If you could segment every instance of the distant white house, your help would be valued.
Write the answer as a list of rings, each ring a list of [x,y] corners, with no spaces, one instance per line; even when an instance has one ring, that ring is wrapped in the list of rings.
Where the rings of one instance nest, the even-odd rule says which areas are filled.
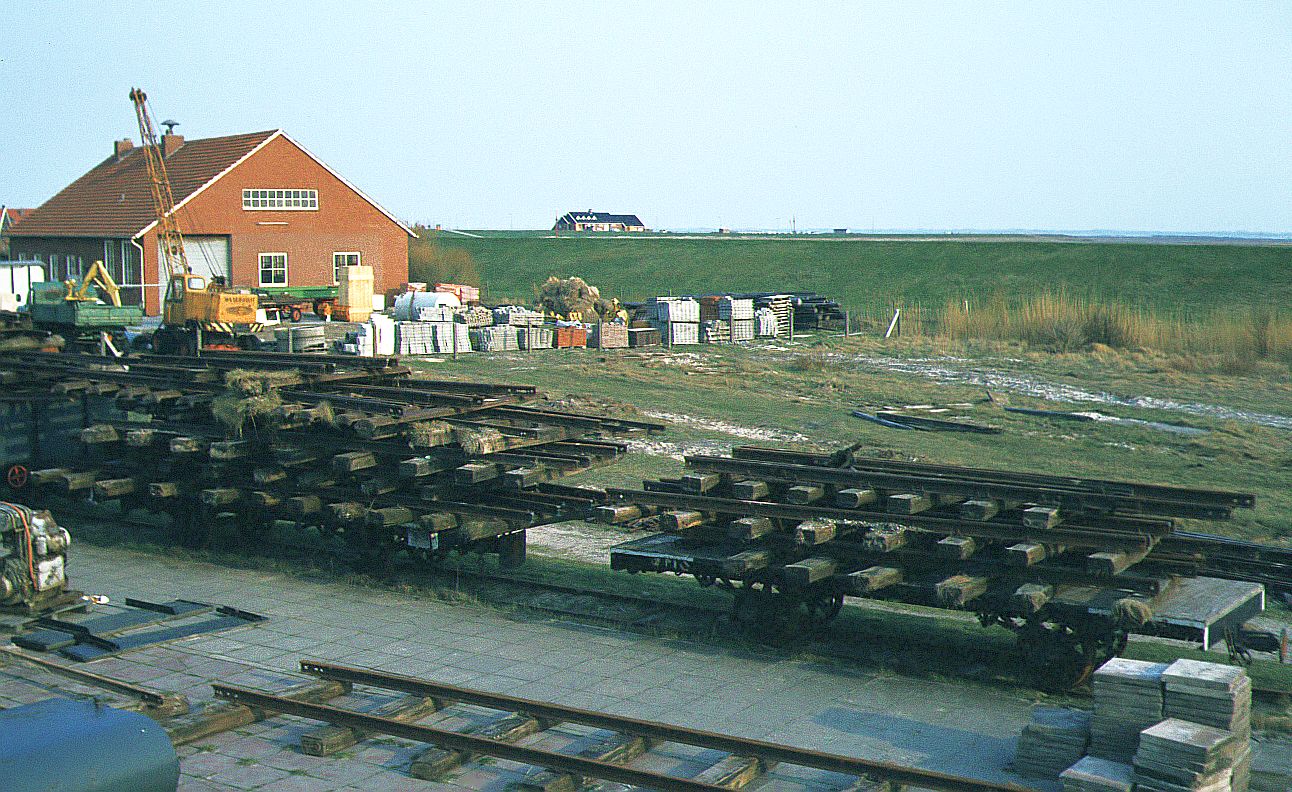
[[[600,232],[646,232],[645,226],[635,214],[613,214],[588,210],[569,212],[559,217],[554,226],[553,231]]]

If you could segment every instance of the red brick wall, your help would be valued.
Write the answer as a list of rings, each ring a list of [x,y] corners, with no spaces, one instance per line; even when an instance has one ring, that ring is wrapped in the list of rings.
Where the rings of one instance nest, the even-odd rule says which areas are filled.
[[[332,252],[360,251],[362,264],[373,267],[376,293],[385,293],[408,279],[408,237],[406,232],[285,138],[275,138],[180,209],[178,215],[181,231],[187,235],[229,235],[233,285],[253,288],[259,285],[259,253],[288,253],[288,286],[324,286],[333,284]],[[242,210],[242,189],[318,189],[318,210]],[[156,233],[151,231],[141,242],[145,252],[145,271],[153,274],[151,281],[159,284]],[[160,309],[158,288],[147,289],[146,308],[153,315]]]

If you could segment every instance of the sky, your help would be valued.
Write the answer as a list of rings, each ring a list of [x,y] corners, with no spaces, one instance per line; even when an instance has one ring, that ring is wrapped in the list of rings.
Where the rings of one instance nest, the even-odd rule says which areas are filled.
[[[470,3],[325,1],[35,2],[5,0],[0,11],[0,205],[36,206],[111,153],[111,140],[138,134],[127,92],[135,85],[146,90],[156,120],[175,118],[189,139],[280,127],[402,219],[455,228],[542,228],[575,208],[637,213],[652,228],[800,228],[1292,233],[1292,2],[822,2]]]

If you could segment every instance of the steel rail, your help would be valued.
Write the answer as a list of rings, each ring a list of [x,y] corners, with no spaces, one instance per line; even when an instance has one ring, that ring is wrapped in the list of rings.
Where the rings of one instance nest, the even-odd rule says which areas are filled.
[[[64,665],[42,657],[32,655],[16,647],[0,647],[0,652],[16,659],[74,679],[137,699],[151,707],[160,708],[170,703],[167,695],[120,680],[100,675],[81,668]]]
[[[704,455],[688,455],[684,458],[689,467],[702,471],[744,475],[754,478],[796,482],[805,481],[838,485],[875,487],[885,490],[923,492],[957,496],[1028,502],[1079,510],[1120,510],[1160,516],[1216,520],[1230,519],[1231,506],[1189,502],[1182,493],[1172,500],[1128,494],[1112,494],[1088,491],[1077,487],[1003,482],[968,478],[949,478],[935,475],[852,468],[837,468],[735,459],[728,457]]]
[[[627,767],[597,760],[532,748],[474,735],[346,710],[328,705],[309,703],[222,684],[213,684],[215,697],[252,707],[312,719],[376,734],[383,734],[469,753],[477,753],[566,773],[668,792],[730,792],[726,787]]]
[[[1140,494],[1146,497],[1183,500],[1216,505],[1226,505],[1236,508],[1254,508],[1255,495],[1247,493],[1186,488],[1144,483],[1069,477],[957,466],[855,457],[847,461],[852,469],[902,472],[967,478],[1005,483],[1025,483],[1044,486],[1079,487],[1094,494],[1117,495]],[[732,457],[736,459],[814,466],[829,466],[833,455],[796,451],[788,449],[739,446],[732,449]]]
[[[855,776],[869,776],[942,792],[1023,792],[1026,788],[1015,785],[984,781],[878,761],[827,753],[745,738],[509,696],[319,661],[302,660],[302,672],[325,679],[398,691],[417,696],[449,700],[505,711],[524,713],[541,721],[570,722],[635,736],[708,748],[745,756]]]

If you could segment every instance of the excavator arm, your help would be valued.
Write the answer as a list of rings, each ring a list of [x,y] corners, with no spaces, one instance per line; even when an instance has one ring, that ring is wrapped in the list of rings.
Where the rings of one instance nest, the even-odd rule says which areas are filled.
[[[108,299],[111,305],[121,308],[120,288],[104,266],[102,261],[95,261],[91,267],[83,276],[79,284],[72,278],[63,282],[66,289],[65,300],[80,302],[90,302],[95,301],[99,298],[89,290],[91,286],[97,286]]]

